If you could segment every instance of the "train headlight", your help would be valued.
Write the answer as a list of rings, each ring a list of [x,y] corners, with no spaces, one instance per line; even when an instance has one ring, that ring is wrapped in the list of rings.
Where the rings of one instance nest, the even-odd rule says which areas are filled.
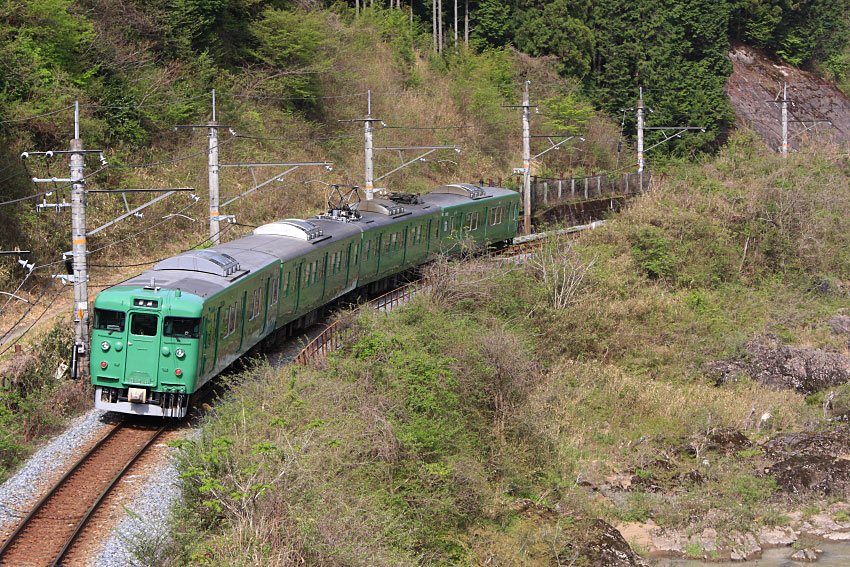
[[[101,343],[101,347],[104,352],[109,350],[110,348],[110,344],[108,341],[104,341]]]
[[[184,349],[180,348],[177,348],[175,352],[175,354],[177,357],[182,359],[185,355],[185,353]]]

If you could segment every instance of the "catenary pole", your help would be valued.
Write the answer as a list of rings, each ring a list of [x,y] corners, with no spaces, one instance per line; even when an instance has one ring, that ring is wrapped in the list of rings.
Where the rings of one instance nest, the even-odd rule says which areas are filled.
[[[372,199],[374,190],[374,173],[373,150],[373,122],[371,114],[371,90],[367,90],[367,116],[364,122],[364,133],[365,165],[364,187],[367,201]]]
[[[781,134],[782,138],[781,153],[783,158],[787,158],[788,150],[788,109],[787,86],[787,81],[783,88],[783,99],[781,105]]]
[[[530,81],[526,81],[524,87],[522,97],[522,118],[523,136],[522,140],[523,152],[523,210],[524,216],[523,229],[525,234],[530,234],[531,230],[531,206],[530,183],[530,144],[529,103],[529,85]]]
[[[639,95],[636,112],[637,114],[637,160],[639,179],[641,190],[643,189],[643,176],[645,164],[644,155],[644,104],[642,96],[642,85],[639,89]]]
[[[215,114],[215,91],[213,88],[212,93],[212,119],[209,125],[208,140],[209,144],[208,159],[208,180],[209,202],[210,230],[210,236],[212,243],[216,245],[220,243],[219,178],[218,132]]]
[[[86,356],[86,346],[88,342],[88,319],[87,266],[86,231],[86,201],[84,176],[85,160],[83,142],[80,137],[79,120],[79,103],[75,101],[74,120],[74,138],[70,143],[70,168],[72,219],[72,257],[74,277],[74,311],[75,329],[76,369],[77,376],[81,375],[80,369],[86,366],[80,362]]]

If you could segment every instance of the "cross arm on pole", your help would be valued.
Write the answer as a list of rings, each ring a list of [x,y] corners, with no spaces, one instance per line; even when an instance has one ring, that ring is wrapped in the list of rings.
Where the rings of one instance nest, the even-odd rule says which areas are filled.
[[[551,145],[552,146],[532,157],[529,159],[533,160],[547,153],[552,150],[556,150],[560,148],[561,145],[572,139],[576,137],[575,135],[568,137],[561,141],[557,143],[552,143],[551,137],[547,137]],[[584,138],[579,137],[580,140],[584,141]]]
[[[378,181],[403,168],[422,159],[430,154],[435,152],[440,148],[435,148],[429,150],[413,159],[408,161],[386,173],[374,179]]]
[[[255,186],[241,194],[236,196],[225,202],[220,205],[222,207],[226,206],[234,201],[243,197],[263,187],[276,180],[280,180],[280,178],[289,173],[293,171],[299,167],[299,165],[294,165],[294,166],[281,173],[277,174],[261,183],[255,185]]]
[[[169,191],[164,194],[140,206],[135,208],[105,224],[86,233],[86,236],[90,236],[108,227],[113,225],[147,207],[175,193],[175,191]]]
[[[699,130],[705,133],[705,127],[695,126],[670,126],[666,127],[645,127],[646,130],[661,130],[666,136],[663,140],[645,149],[644,153],[674,138],[682,136],[686,131],[693,130]],[[667,136],[664,130],[676,130],[673,134]]]

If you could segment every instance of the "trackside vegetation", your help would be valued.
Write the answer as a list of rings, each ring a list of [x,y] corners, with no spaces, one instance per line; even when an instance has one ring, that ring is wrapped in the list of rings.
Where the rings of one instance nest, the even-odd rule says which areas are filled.
[[[175,565],[492,565],[598,565],[598,519],[614,524],[649,521],[690,534],[714,527],[720,539],[763,526],[784,526],[790,509],[819,509],[828,503],[822,495],[788,497],[764,470],[768,462],[760,443],[776,434],[811,427],[830,430],[818,397],[767,387],[743,375],[723,382],[709,368],[711,361],[745,361],[748,340],[772,332],[787,343],[846,354],[846,342],[825,325],[825,319],[848,308],[847,239],[850,204],[840,196],[850,179],[847,160],[813,150],[783,161],[742,132],[715,157],[693,166],[672,167],[654,189],[608,223],[575,241],[551,238],[535,262],[439,260],[430,269],[435,291],[388,315],[366,311],[339,316],[354,337],[319,370],[291,367],[273,369],[263,362],[241,377],[208,418],[198,438],[181,444],[180,463],[185,500],[174,516],[172,541],[145,547],[140,562]],[[735,432],[739,444],[733,448],[717,441],[717,432]]]

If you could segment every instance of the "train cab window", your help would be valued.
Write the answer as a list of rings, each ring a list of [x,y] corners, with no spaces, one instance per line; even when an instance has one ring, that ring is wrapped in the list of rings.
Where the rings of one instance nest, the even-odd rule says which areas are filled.
[[[124,332],[125,316],[124,312],[102,309],[95,309],[95,328],[99,330]]]
[[[164,336],[169,337],[199,339],[200,335],[200,318],[165,317],[164,324]]]
[[[131,316],[130,333],[139,336],[157,336],[158,316],[153,314],[143,313],[133,313]]]

